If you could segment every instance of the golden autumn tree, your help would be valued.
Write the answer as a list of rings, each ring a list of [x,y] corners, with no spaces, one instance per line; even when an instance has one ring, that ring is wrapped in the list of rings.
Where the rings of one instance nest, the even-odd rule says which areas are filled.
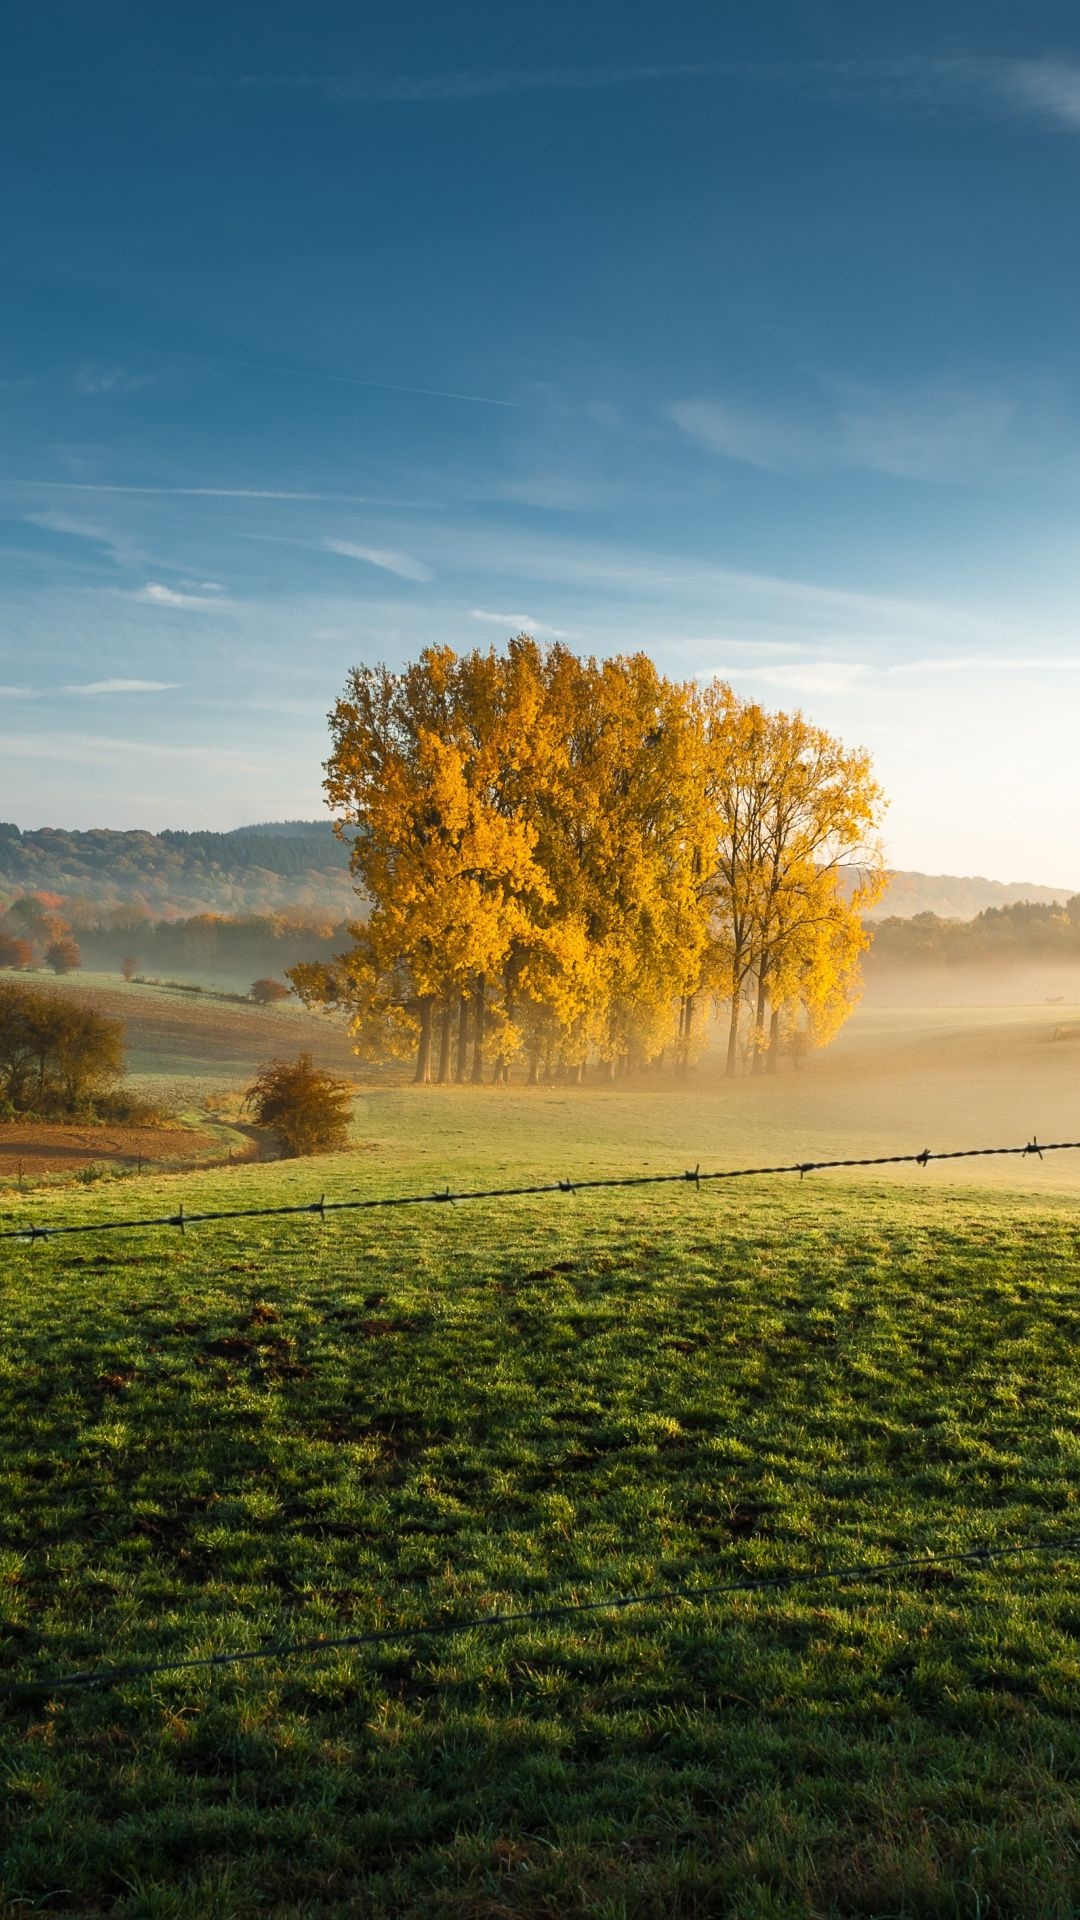
[[[715,832],[704,796],[701,724],[694,691],[663,678],[644,654],[594,662],[555,646],[542,658],[550,713],[558,724],[557,745],[544,766],[535,793],[539,858],[550,881],[550,898],[535,918],[521,982],[531,1004],[530,1078],[541,1053],[579,1077],[587,1057],[596,1057],[609,1076],[630,1060],[652,1057],[669,1041],[677,1008],[697,988],[708,927],[698,877]]]
[[[330,963],[294,967],[288,974],[304,1001],[345,1012],[358,1053],[415,1055],[415,1080],[504,1080],[523,1054],[531,1083],[555,1073],[579,1080],[590,1061],[609,1076],[671,1053],[685,1067],[696,1047],[705,992],[727,1006],[729,1072],[743,1047],[745,1021],[755,1066],[830,1036],[854,1001],[863,935],[860,915],[881,883],[873,836],[881,802],[867,759],[803,720],[738,701],[727,686],[672,682],[642,653],[598,661],[518,635],[503,651],[430,648],[398,673],[384,666],[357,668],[333,711],[326,788],[367,914],[350,929],[353,946]]]
[[[430,648],[400,674],[383,667],[355,669],[331,717],[333,749],[327,765],[326,789],[342,835],[353,829],[351,864],[369,908],[367,922],[352,928],[354,949],[328,966],[295,968],[290,976],[305,1001],[347,1008],[360,1049],[416,1043],[416,1081],[430,1079],[436,1016],[443,1012],[439,1062],[442,1078],[448,1073],[448,1015],[459,1019],[459,1078],[464,1068],[468,1017],[472,1012],[474,1078],[481,1074],[489,981],[500,974],[534,896],[542,897],[547,885],[534,857],[535,833],[520,811],[500,802],[500,786],[519,746],[521,725],[494,654],[461,661],[447,648]]]
[[[769,783],[765,711],[756,705],[737,702],[727,687],[715,682],[705,689],[710,789],[718,820],[717,838],[706,867],[705,888],[710,908],[710,941],[704,976],[718,1003],[727,1009],[726,1071],[729,1076],[736,1070],[745,1000],[753,978]]]
[[[806,1031],[819,1041],[830,1036],[854,1001],[857,956],[866,943],[861,916],[883,889],[884,869],[875,837],[883,800],[866,752],[848,748],[799,714],[770,713],[753,703],[733,703],[727,732],[718,738],[717,781],[725,824],[718,844],[712,891],[715,911],[712,971],[728,1007],[727,1071],[735,1071],[743,1013],[749,999],[753,1067],[777,1064],[783,1026],[802,1005]]]

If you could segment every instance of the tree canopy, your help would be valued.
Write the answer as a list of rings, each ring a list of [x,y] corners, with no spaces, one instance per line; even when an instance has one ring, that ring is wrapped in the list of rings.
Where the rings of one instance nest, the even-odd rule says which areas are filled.
[[[431,647],[404,669],[358,666],[333,712],[325,788],[369,914],[349,930],[353,945],[333,960],[296,965],[288,973],[304,1001],[345,1011],[359,1054],[415,1053],[415,1079],[505,1079],[519,1058],[533,1081],[558,1073],[578,1078],[589,1062],[613,1076],[666,1054],[685,1066],[699,1043],[702,1008],[711,998],[728,1009],[728,1068],[764,1066],[830,1038],[856,998],[863,913],[881,888],[881,861],[873,839],[882,803],[866,753],[850,750],[799,715],[774,714],[735,698],[728,686],[670,680],[643,653],[598,662],[520,634],[504,652]]]
[[[91,1108],[113,1089],[123,1070],[123,1030],[120,1022],[103,1016],[65,994],[41,992],[13,982],[0,984],[0,1099],[13,1111],[50,1115],[69,1114]]]

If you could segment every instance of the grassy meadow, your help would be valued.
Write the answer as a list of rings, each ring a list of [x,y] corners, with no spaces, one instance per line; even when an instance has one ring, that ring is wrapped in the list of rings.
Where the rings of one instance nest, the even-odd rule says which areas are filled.
[[[579,1196],[216,1226],[0,1247],[3,1673],[26,1677],[652,1589],[1078,1532],[1077,1227],[1080,1155],[1054,1159]],[[1075,1558],[1048,1555],[838,1587],[822,1584],[434,1639],[2,1700],[5,1821],[0,1912],[187,1916],[691,1916],[931,1916],[1065,1920],[1080,1908],[1080,1586]],[[1077,1043],[1053,1038],[1075,1009],[864,1010],[835,1048],[796,1074],[729,1086],[708,1073],[631,1089],[361,1089],[353,1151],[318,1162],[247,1166],[0,1198],[1,1224],[247,1204],[601,1173],[1076,1135]]]

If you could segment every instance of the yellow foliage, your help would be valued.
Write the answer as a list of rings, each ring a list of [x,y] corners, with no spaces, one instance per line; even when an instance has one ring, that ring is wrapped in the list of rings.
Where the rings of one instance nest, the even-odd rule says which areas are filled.
[[[448,1077],[456,1022],[456,1073],[480,1077],[487,1046],[498,1079],[522,1050],[536,1074],[586,1062],[648,1061],[673,1044],[684,1063],[697,1045],[696,1005],[708,993],[730,1006],[730,1060],[738,1057],[743,1009],[751,1003],[757,1062],[786,1046],[828,1039],[854,1000],[864,910],[880,886],[881,862],[872,840],[882,801],[867,759],[803,720],[737,701],[727,686],[671,682],[641,653],[598,662],[521,635],[503,652],[432,647],[399,673],[382,666],[356,668],[334,710],[326,789],[369,912],[350,951],[328,968],[296,968],[291,976],[302,999],[347,1011],[358,1052],[417,1050],[417,1079],[429,1078],[439,1035],[439,1078]],[[855,889],[842,886],[855,859],[864,863]]]

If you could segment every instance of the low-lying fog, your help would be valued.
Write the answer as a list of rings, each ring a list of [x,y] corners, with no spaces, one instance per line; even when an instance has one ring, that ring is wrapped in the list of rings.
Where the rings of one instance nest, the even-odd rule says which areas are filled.
[[[1006,965],[987,963],[962,966],[876,966],[871,958],[865,968],[862,1007],[1029,1007],[1080,1004],[1080,963],[1024,961]]]
[[[861,1005],[833,1044],[797,1069],[744,1082],[743,1113],[755,1142],[785,1158],[846,1152],[871,1154],[1021,1143],[1037,1135],[1044,1141],[1080,1139],[1080,968],[1024,965],[1011,968],[980,967],[870,973]],[[1080,1190],[1080,1152],[1051,1155],[1045,1162],[1004,1159],[979,1161],[934,1170],[932,1179],[1009,1185],[1018,1190]],[[702,1078],[715,1085],[708,1067]]]

